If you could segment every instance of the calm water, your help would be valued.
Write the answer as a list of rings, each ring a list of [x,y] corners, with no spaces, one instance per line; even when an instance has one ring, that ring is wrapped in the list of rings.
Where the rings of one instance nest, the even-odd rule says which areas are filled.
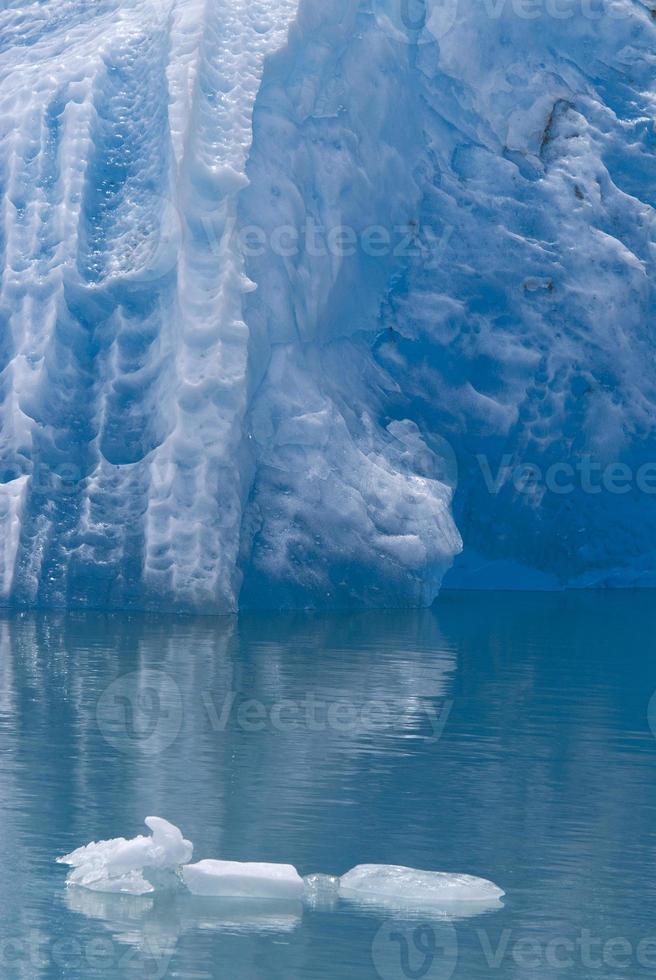
[[[0,619],[0,977],[167,977],[246,980],[420,980],[654,976],[656,969],[656,740],[649,727],[649,702],[656,685],[656,602],[653,593],[600,595],[447,595],[434,610],[414,613],[245,617],[237,622],[92,615],[15,615]],[[67,890],[55,857],[89,840],[140,833],[144,816],[152,813],[169,818],[195,843],[195,856],[294,862],[301,872],[343,872],[357,863],[378,862],[474,873],[490,878],[507,891],[503,909],[459,922],[406,910],[347,906],[239,905],[177,898],[120,898]]]

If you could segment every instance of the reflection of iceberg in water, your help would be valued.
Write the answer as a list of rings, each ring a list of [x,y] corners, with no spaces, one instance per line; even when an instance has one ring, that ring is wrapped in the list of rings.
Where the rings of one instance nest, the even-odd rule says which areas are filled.
[[[144,956],[171,957],[180,938],[186,933],[194,930],[223,931],[235,934],[254,933],[291,933],[301,924],[303,909],[301,902],[276,900],[206,899],[179,892],[164,892],[143,896],[94,892],[87,889],[73,886],[66,889],[65,900],[68,909],[103,923],[115,941],[132,947]]]
[[[96,892],[73,886],[66,889],[65,902],[69,910],[102,922],[117,943],[131,947],[140,959],[153,961],[157,969],[166,969],[179,941],[184,934],[198,930],[230,933],[235,936],[249,934],[290,934],[301,925],[304,911],[303,902],[266,899],[208,898],[191,895],[182,890],[175,892],[158,892],[145,896]],[[339,891],[339,880],[326,876],[311,876],[333,881],[333,888],[311,887],[306,879],[306,905],[313,910],[334,911],[342,904],[354,913],[375,911],[382,914],[453,922],[492,912],[502,907],[501,901],[495,897],[473,901],[442,902],[423,898],[417,893],[387,895]]]
[[[206,861],[191,865],[193,846],[174,825],[161,818],[150,816],[145,822],[152,832],[152,837],[122,838],[91,843],[57,860],[73,867],[67,878],[67,904],[70,909],[104,922],[116,939],[150,955],[171,955],[180,936],[191,929],[229,930],[239,932],[290,932],[301,922],[303,883],[294,868],[283,865]],[[208,882],[214,887],[208,889],[202,875],[207,866]],[[240,889],[231,893],[230,886]]]
[[[373,758],[392,760],[410,752],[418,741],[435,740],[435,726],[447,716],[457,664],[455,650],[444,642],[434,610],[398,614],[243,616],[239,621],[108,616],[90,613],[52,619],[29,613],[8,634],[8,655],[14,672],[4,693],[13,705],[12,724],[16,731],[28,723],[32,732],[47,732],[58,696],[64,697],[70,711],[61,719],[76,747],[69,764],[89,812],[103,813],[114,807],[118,792],[126,802],[123,826],[134,827],[135,816],[151,812],[184,816],[185,834],[197,843],[199,854],[276,860],[279,856],[301,868],[332,870],[336,865],[319,861],[311,835],[287,839],[287,822],[302,822],[309,807],[359,791],[371,778]],[[180,730],[169,750],[153,757],[125,739],[130,752],[121,754],[106,742],[98,723],[98,700],[116,678],[156,670],[176,684],[183,712]],[[264,731],[243,733],[240,712],[249,698],[261,702],[266,713]],[[103,823],[79,824],[81,836],[66,837],[62,849],[103,834]],[[295,707],[294,725],[275,727],[271,707],[285,703]],[[341,806],[336,814],[343,835],[353,837],[355,811]],[[20,717],[28,708],[13,692],[25,687],[38,692],[27,719]],[[202,786],[189,805],[188,773]],[[310,694],[315,698],[316,716],[306,707]],[[356,864],[360,854],[348,854],[343,861]],[[296,780],[281,777],[283,771],[301,774]],[[42,651],[38,659],[28,654],[33,648]],[[270,844],[262,849],[264,827]],[[394,781],[394,765],[386,778]]]
[[[502,909],[504,904],[498,897],[475,901],[443,902],[436,900],[422,900],[421,896],[382,895],[353,892],[342,892],[339,898],[345,901],[352,910],[372,910],[411,917],[444,919],[450,921],[456,921],[490,913]]]
[[[279,935],[292,933],[302,922],[302,904],[293,902],[226,900],[206,900],[180,892],[160,892],[146,896],[96,892],[73,886],[65,891],[65,904],[70,911],[100,922],[111,936],[111,941],[126,949],[125,959],[119,955],[119,962],[129,964],[130,975],[145,975],[154,980],[160,980],[169,975],[171,961],[183,936],[189,933],[222,933],[236,937],[257,934]],[[198,972],[197,976],[209,977],[210,973]]]
[[[232,928],[262,931],[293,929],[301,917],[304,899],[310,908],[335,909],[340,899],[383,910],[420,911],[452,919],[469,917],[501,907],[502,889],[487,879],[465,874],[421,870],[397,865],[359,864],[341,877],[315,873],[302,880],[295,867],[285,864],[242,862],[208,859],[190,865],[194,845],[183,838],[180,829],[159,817],[147,817],[146,824],[153,832],[152,837],[122,838],[91,843],[57,860],[74,868],[67,876],[67,884],[73,891],[76,909],[107,921],[109,913],[117,913],[121,929],[127,916],[131,927],[135,921],[147,923],[157,914],[158,945],[170,946],[186,928]],[[86,890],[122,899],[118,904],[89,902],[83,897]],[[127,935],[132,945],[143,945],[130,931]],[[140,898],[137,905],[125,905],[125,898]]]
[[[65,890],[64,902],[69,910],[101,923],[110,935],[112,942],[128,948],[127,955],[133,967],[140,965],[147,974],[159,980],[165,976],[179,939],[183,932],[174,911],[175,901],[171,894],[137,895],[92,891],[84,887],[72,886]]]
[[[290,933],[300,925],[303,913],[303,906],[300,901],[277,899],[252,899],[224,898],[220,900],[195,896],[180,896],[179,902],[182,921],[186,929],[196,928],[237,932],[271,932]]]

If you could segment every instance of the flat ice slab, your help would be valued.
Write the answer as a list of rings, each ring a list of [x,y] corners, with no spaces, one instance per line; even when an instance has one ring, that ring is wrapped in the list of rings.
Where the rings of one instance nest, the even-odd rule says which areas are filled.
[[[183,880],[190,893],[198,896],[263,898],[268,899],[300,899],[305,891],[303,881],[294,867],[286,864],[250,863],[207,859],[181,868]]]
[[[141,895],[154,891],[154,886],[147,878],[147,869],[156,872],[174,871],[181,865],[191,860],[193,852],[193,846],[174,825],[159,817],[147,817],[145,823],[152,833],[151,837],[139,836],[132,839],[119,838],[90,843],[58,859],[58,863],[69,865],[73,870],[68,873],[67,883],[97,891]]]
[[[401,866],[371,865],[358,865],[340,878],[340,894],[346,896],[379,898],[425,904],[445,905],[453,903],[487,903],[502,898],[504,891],[486,879],[464,874],[424,871]]]

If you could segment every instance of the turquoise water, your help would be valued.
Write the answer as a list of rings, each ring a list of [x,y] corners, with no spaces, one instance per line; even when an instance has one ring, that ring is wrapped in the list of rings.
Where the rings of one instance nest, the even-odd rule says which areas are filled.
[[[556,595],[449,594],[432,611],[321,616],[261,615],[233,621],[128,616],[28,614],[0,618],[0,977],[168,977],[240,980],[420,980],[654,976],[656,965],[655,877],[656,825],[656,741],[649,725],[650,700],[656,685],[656,604],[652,593]],[[303,872],[342,873],[359,862],[394,863],[483,875],[506,889],[503,909],[459,921],[407,909],[377,909],[319,900],[315,905],[238,905],[172,897],[120,898],[67,890],[55,857],[89,840],[140,833],[144,816],[153,813],[174,821],[195,844],[195,856],[292,862]]]

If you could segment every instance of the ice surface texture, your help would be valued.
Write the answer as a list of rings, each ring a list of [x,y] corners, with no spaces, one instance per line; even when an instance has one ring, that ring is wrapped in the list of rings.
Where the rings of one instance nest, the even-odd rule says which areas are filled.
[[[297,900],[303,897],[304,891],[303,881],[293,866],[281,864],[238,862],[208,859],[188,865],[182,869],[182,877],[185,885],[192,894],[202,896],[243,898],[269,898]]]
[[[424,29],[407,31],[392,2],[339,0],[138,0],[55,0],[37,5],[11,1],[0,14],[0,602],[21,605],[128,607],[226,612],[244,606],[429,604],[464,540],[464,551],[446,582],[463,585],[653,584],[654,497],[636,484],[639,465],[656,461],[656,387],[653,372],[656,21],[643,3],[572,4],[565,22],[538,3],[539,18],[522,16],[522,4],[433,3]],[[522,492],[509,474],[519,465],[575,465],[589,458],[595,466],[627,465],[632,476],[628,492],[589,492],[580,476],[565,494],[538,484]],[[363,245],[378,225],[390,236],[390,247]],[[355,249],[336,246],[341,226],[357,237]],[[319,248],[308,245],[308,227],[321,229]],[[255,227],[262,254],[243,233]]]
[[[492,908],[505,893],[491,882],[474,876],[423,871],[399,866],[377,865],[359,865],[340,878],[316,873],[303,880],[292,865],[207,859],[191,864],[193,844],[184,839],[180,830],[163,818],[147,817],[145,823],[152,832],[152,837],[121,838],[88,844],[59,859],[57,862],[71,866],[66,883],[96,892],[147,895],[163,883],[170,884],[162,875],[166,872],[173,873],[193,896],[222,899],[255,899],[297,902],[305,898],[312,904],[320,898],[340,895],[383,905],[390,901],[413,906],[446,908],[453,903],[467,903]]]
[[[67,883],[98,892],[145,895],[155,891],[159,885],[176,884],[163,876],[168,872],[179,877],[192,895],[231,898],[251,898],[297,900],[303,896],[304,884],[294,867],[285,864],[249,863],[208,859],[192,864],[193,844],[184,838],[176,826],[160,817],[146,817],[145,824],[153,832],[151,837],[122,838],[90,843],[57,860],[72,868],[67,877]]]
[[[487,904],[498,900],[505,894],[500,888],[488,880],[469,875],[424,871],[401,866],[385,865],[359,865],[340,878],[339,887],[341,896],[369,899],[372,903],[402,899],[406,902],[447,906],[453,903]]]
[[[179,829],[164,819],[156,817],[146,817],[145,824],[152,832],[151,837],[139,836],[129,840],[122,838],[90,843],[59,859],[59,863],[72,866],[67,879],[69,884],[78,885],[94,891],[124,893],[136,895],[148,894],[156,889],[147,876],[154,872],[174,871],[191,860],[194,845],[183,837]]]

